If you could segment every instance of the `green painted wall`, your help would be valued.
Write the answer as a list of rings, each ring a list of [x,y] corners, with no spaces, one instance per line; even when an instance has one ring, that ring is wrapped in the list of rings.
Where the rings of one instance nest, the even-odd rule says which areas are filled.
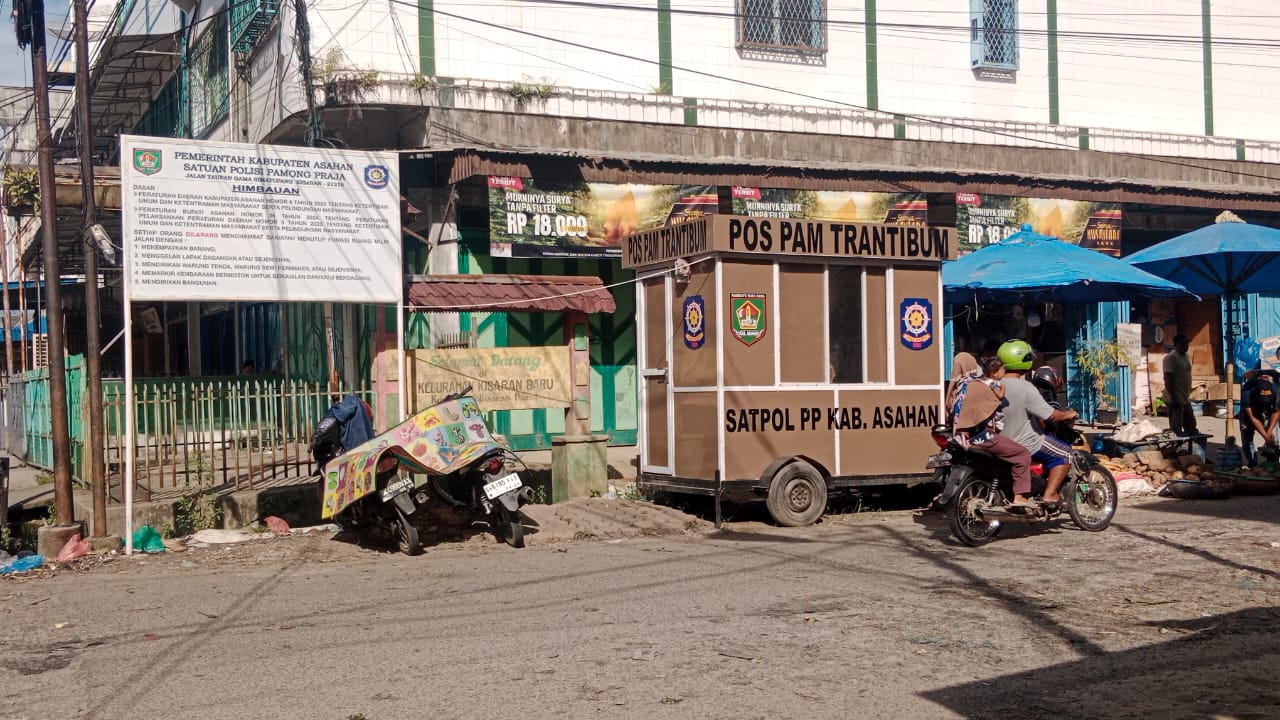
[[[624,282],[611,290],[618,308],[613,315],[601,314],[590,316],[592,433],[611,435],[611,445],[631,445],[637,442],[638,418],[636,372],[635,296],[632,271],[623,271],[617,259],[554,259],[494,258],[487,254],[486,230],[462,231],[458,272],[473,274],[579,275],[600,277],[606,285]],[[479,347],[519,347],[564,344],[563,319],[559,313],[494,313],[475,313]],[[550,449],[551,438],[564,432],[564,410],[556,408],[491,412],[488,417],[494,431],[506,436],[515,450]],[[429,315],[418,313],[410,315],[406,344],[409,349],[427,348],[429,341]],[[472,313],[460,313],[461,327],[470,327]]]

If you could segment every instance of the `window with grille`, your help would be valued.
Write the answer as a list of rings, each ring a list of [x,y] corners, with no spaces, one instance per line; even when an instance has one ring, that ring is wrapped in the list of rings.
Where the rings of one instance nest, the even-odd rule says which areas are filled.
[[[743,50],[819,53],[826,51],[826,0],[738,0],[738,30],[737,47]]]
[[[971,67],[976,68],[1006,70],[1017,70],[1019,65],[1018,9],[1017,0],[970,0],[971,52]]]
[[[187,74],[191,137],[199,139],[204,137],[228,115],[229,107],[228,49],[229,39],[229,25],[225,12],[211,23],[211,27],[192,44],[189,53],[189,69]]]

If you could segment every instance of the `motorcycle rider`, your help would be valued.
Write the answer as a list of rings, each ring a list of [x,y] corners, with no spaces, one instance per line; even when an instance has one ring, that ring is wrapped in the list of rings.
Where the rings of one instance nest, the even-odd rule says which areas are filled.
[[[1011,504],[1022,508],[1034,506],[1029,497],[1031,484],[1030,475],[1030,454],[1021,444],[1002,434],[1004,408],[1003,387],[998,376],[988,371],[987,377],[983,377],[984,369],[970,353],[962,352],[954,356],[953,373],[947,396],[948,421],[954,429],[953,439],[963,447],[975,446],[1010,464],[1014,496]],[[1003,370],[997,361],[996,366]]]
[[[1066,478],[1072,453],[1071,446],[1051,435],[1045,435],[1041,423],[1074,420],[1079,414],[1070,409],[1055,409],[1044,399],[1039,390],[1023,377],[1034,365],[1035,352],[1027,342],[1022,340],[1010,340],[1000,346],[997,353],[1007,372],[1004,382],[1006,407],[1004,434],[1023,445],[1031,454],[1033,461],[1042,462],[1047,473],[1045,490],[1041,502],[1042,506],[1055,506],[1062,500],[1058,492]]]

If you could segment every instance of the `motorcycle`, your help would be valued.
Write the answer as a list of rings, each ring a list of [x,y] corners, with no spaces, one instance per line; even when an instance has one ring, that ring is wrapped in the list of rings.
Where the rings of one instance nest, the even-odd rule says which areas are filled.
[[[1042,523],[1056,518],[1064,508],[1074,523],[1083,530],[1094,532],[1105,530],[1110,524],[1117,509],[1118,491],[1114,477],[1092,454],[1073,448],[1067,476],[1061,489],[1062,501],[1057,506],[1011,507],[1013,480],[1009,464],[977,447],[963,447],[953,439],[952,427],[937,424],[930,431],[941,452],[931,455],[926,464],[927,468],[934,471],[934,479],[944,486],[934,505],[945,511],[952,534],[962,543],[971,547],[981,546],[994,539],[1005,522]],[[1033,497],[1040,497],[1047,485],[1043,465],[1035,462],[1031,467]],[[1051,429],[1056,436],[1074,446],[1080,434],[1068,423]]]
[[[323,481],[322,517],[336,519],[340,524],[390,535],[406,555],[417,555],[423,551],[419,533],[425,511],[434,498],[485,517],[496,537],[514,547],[524,547],[524,529],[519,517],[519,508],[531,501],[531,491],[515,466],[521,459],[493,437],[468,387],[439,401],[387,431],[349,448],[343,447],[342,436],[347,423],[332,416],[333,410],[317,425],[310,451]],[[467,501],[456,499],[465,492]]]

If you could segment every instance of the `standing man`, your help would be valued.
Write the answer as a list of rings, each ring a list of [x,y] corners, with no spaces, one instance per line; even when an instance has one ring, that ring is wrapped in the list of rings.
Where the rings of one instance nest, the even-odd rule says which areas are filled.
[[[1254,447],[1254,434],[1261,433],[1264,446],[1276,446],[1275,430],[1280,421],[1280,405],[1277,401],[1277,387],[1270,373],[1262,373],[1246,382],[1251,385],[1247,398],[1242,404],[1240,419],[1241,444],[1249,467],[1256,467],[1258,462]]]
[[[1068,472],[1073,450],[1069,445],[1055,437],[1044,434],[1041,421],[1065,421],[1074,419],[1079,415],[1072,409],[1056,409],[1049,405],[1036,387],[1024,378],[1024,374],[1032,368],[1035,360],[1035,353],[1026,341],[1012,340],[1000,345],[997,354],[1004,365],[1007,375],[1002,381],[1005,391],[1004,399],[1009,403],[1005,410],[1003,435],[1010,437],[1025,447],[1031,454],[1033,461],[1042,463],[1046,472],[1046,487],[1042,497],[1042,505],[1055,506],[1062,500],[1059,492]]]
[[[1173,338],[1174,350],[1164,356],[1162,365],[1166,397],[1169,414],[1169,427],[1178,435],[1194,434],[1198,432],[1194,413],[1190,402],[1191,382],[1191,363],[1188,355],[1189,339],[1186,335],[1179,333]]]

